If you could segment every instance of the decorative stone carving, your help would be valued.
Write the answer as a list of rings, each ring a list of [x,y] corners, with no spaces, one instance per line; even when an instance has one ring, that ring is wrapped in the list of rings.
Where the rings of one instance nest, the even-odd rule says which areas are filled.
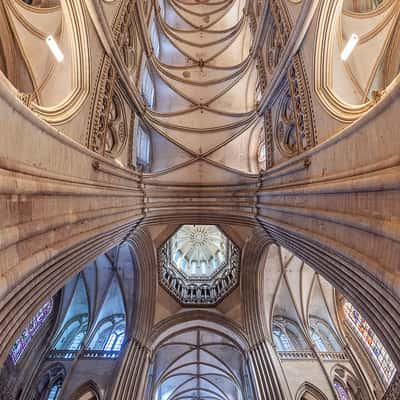
[[[257,56],[256,61],[256,65],[258,76],[258,80],[257,91],[260,91],[262,95],[263,94],[266,88],[267,84],[267,78],[264,60],[260,52]]]
[[[133,78],[134,74],[137,70],[138,66],[138,50],[139,46],[138,39],[133,23],[128,25],[124,37],[122,47],[122,51],[126,67],[131,78]]]
[[[114,157],[121,153],[126,144],[128,137],[128,123],[123,100],[116,87],[116,82],[117,76],[109,58],[105,57],[100,75],[96,96],[96,100],[92,112],[92,120],[87,140],[87,144],[90,149],[105,156]]]
[[[116,155],[120,154],[126,143],[128,135],[128,125],[123,102],[119,94],[115,91],[112,96],[109,108],[107,125],[105,130],[104,145],[104,154],[111,157],[115,157]]]
[[[105,137],[108,126],[109,112],[116,79],[116,72],[111,63],[111,59],[106,55],[104,58],[97,85],[97,90],[95,100],[92,111],[92,115],[90,119],[91,123],[89,128],[89,132],[86,141],[89,148],[97,153],[104,154],[105,148]]]
[[[139,51],[139,42],[136,27],[137,25],[135,21],[133,1],[129,0],[124,3],[126,3],[125,7],[122,7],[120,12],[113,27],[114,38],[117,45],[121,52],[125,65],[132,80],[135,78],[135,74],[138,70],[140,56]]]
[[[301,59],[299,54],[294,57],[287,74],[287,82],[286,87],[279,100],[275,131],[275,138],[277,146],[281,153],[287,157],[291,157],[309,149],[316,144],[314,116],[312,106],[309,89]]]
[[[280,36],[280,39],[285,46],[287,42],[290,35],[291,29],[291,24],[289,18],[288,12],[287,11],[279,0],[270,0],[270,8],[275,24]]]
[[[268,109],[265,113],[264,116],[264,126],[265,136],[266,158],[266,167],[267,169],[272,167],[273,165],[273,151],[274,147],[273,142],[273,132],[272,119],[271,110]]]
[[[215,225],[184,225],[168,240],[161,247],[158,254],[160,271],[160,284],[183,305],[208,305],[213,306],[219,302],[239,284],[240,249],[230,240]]]
[[[296,127],[296,120],[289,85],[286,89],[281,97],[279,105],[278,115],[275,133],[275,138],[277,146],[281,153],[289,157],[293,156],[299,152],[299,143],[298,133]]]
[[[281,35],[276,25],[273,23],[268,33],[266,41],[267,45],[266,46],[266,62],[269,73],[273,73],[281,58],[283,51],[284,47],[284,43]]]

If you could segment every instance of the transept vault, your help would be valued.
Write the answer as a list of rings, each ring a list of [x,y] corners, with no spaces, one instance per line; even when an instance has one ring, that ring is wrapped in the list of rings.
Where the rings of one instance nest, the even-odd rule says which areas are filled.
[[[400,0],[1,0],[0,13],[0,400],[400,400],[400,186],[400,140],[398,135],[400,100]]]

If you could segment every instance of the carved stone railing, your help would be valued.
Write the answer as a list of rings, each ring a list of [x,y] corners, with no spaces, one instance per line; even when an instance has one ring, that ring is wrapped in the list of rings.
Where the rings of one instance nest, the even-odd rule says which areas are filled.
[[[106,359],[118,359],[120,352],[118,351],[93,350],[85,350],[81,352],[81,357],[85,359],[93,359],[97,358]],[[63,350],[53,350],[49,353],[48,358],[51,359],[66,360],[73,359],[78,355],[78,351]]]
[[[316,355],[313,351],[309,350],[303,351],[279,351],[278,354],[279,358],[283,360],[294,360],[317,359]],[[327,361],[349,360],[344,352],[321,352],[318,353],[322,360]]]
[[[107,359],[116,359],[119,357],[120,353],[119,351],[114,351],[94,350],[86,350],[82,352],[82,357],[88,359],[98,358]]]
[[[53,350],[49,353],[48,358],[51,359],[64,359],[62,360],[74,359],[76,356],[78,352],[79,351],[63,350]]]
[[[159,249],[160,277],[160,284],[182,304],[187,305],[194,305],[198,304],[205,305],[214,305],[220,301],[236,287],[239,282],[240,257],[240,250],[234,243],[229,240],[229,254],[227,257],[228,262],[224,263],[218,273],[208,279],[200,278],[192,280],[184,276],[181,272],[177,270],[172,261],[172,254],[170,242],[169,240]]]
[[[308,360],[316,359],[316,356],[314,352],[310,351],[279,351],[278,354],[279,358],[283,360],[305,360],[310,359]]]
[[[345,353],[341,352],[320,352],[319,354],[322,360],[323,359],[325,361],[333,361],[344,360],[348,360],[348,359]]]

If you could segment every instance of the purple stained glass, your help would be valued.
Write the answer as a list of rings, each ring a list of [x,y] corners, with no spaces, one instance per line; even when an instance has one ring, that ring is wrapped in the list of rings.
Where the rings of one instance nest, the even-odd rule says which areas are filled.
[[[51,313],[53,308],[53,301],[54,300],[50,299],[42,306],[26,327],[18,338],[16,342],[13,346],[10,353],[12,361],[16,365],[28,345],[34,336]]]
[[[335,382],[334,385],[337,392],[340,400],[349,400],[349,397],[347,392],[343,386],[338,382]]]
[[[389,355],[377,336],[363,317],[353,306],[350,302],[346,301],[344,304],[344,308],[345,314],[348,320],[361,339],[363,343],[370,353],[381,375],[388,385],[396,372],[396,369]]]

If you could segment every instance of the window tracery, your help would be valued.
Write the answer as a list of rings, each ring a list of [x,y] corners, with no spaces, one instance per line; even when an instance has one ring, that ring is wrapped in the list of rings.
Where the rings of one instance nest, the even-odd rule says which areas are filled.
[[[286,352],[295,351],[299,351],[308,350],[308,347],[300,330],[296,323],[286,318],[282,317],[274,317],[272,328],[273,335],[273,339],[278,351]]]
[[[54,400],[58,399],[61,400],[59,396],[63,385],[66,374],[65,368],[62,364],[58,363],[50,366],[48,369],[41,373],[35,387],[34,392],[31,398],[33,400]]]
[[[155,99],[155,88],[154,83],[149,71],[149,67],[146,65],[143,72],[143,77],[141,90],[142,96],[147,106],[151,109],[154,107]]]
[[[328,352],[341,352],[342,350],[331,327],[324,321],[318,318],[311,318],[310,321],[311,333],[311,337],[319,352],[323,353]]]
[[[375,333],[371,328],[363,316],[354,307],[349,301],[344,301],[343,308],[345,313],[346,319],[349,323],[351,327],[356,333],[371,356],[380,374],[386,383],[389,384],[393,377],[396,371],[396,369],[392,361],[385,348]]]
[[[347,391],[344,387],[340,382],[336,380],[334,383],[334,386],[338,396],[339,400],[351,400]]]
[[[157,26],[154,19],[153,19],[150,25],[150,39],[153,49],[155,57],[157,57],[157,59],[160,55],[160,42],[159,35],[158,31]]]
[[[135,32],[135,27],[133,23],[128,25],[123,41],[122,51],[126,68],[130,77],[134,82],[135,78],[135,74],[137,70],[138,66],[139,52],[139,43],[136,31]]]
[[[108,120],[105,135],[104,152],[106,156],[114,157],[120,154],[126,143],[128,135],[128,127],[126,115],[123,102],[118,93],[115,90],[111,98],[108,115]]]
[[[124,329],[120,328],[111,333],[106,344],[104,348],[105,351],[120,351],[122,346],[123,341],[125,336],[125,332]]]
[[[29,344],[33,338],[43,325],[48,318],[52,312],[53,308],[53,299],[49,299],[39,310],[31,320],[28,325],[23,331],[12,348],[10,354],[12,360],[15,366],[19,360]]]
[[[75,351],[79,350],[84,339],[86,335],[88,326],[88,314],[83,314],[75,317],[67,322],[64,327],[56,343],[55,348],[57,350],[66,350]]]
[[[150,163],[151,147],[151,142],[149,133],[139,124],[137,131],[136,144],[136,155],[138,164],[139,164],[145,167]]]
[[[274,326],[273,329],[274,340],[275,344],[277,347],[278,351],[293,351],[295,350],[288,336],[283,330],[283,329],[278,326]]]
[[[124,315],[118,315],[113,315],[105,320],[99,323],[89,347],[94,350],[115,351],[120,351],[122,347],[125,337],[125,326],[126,324]]]
[[[316,136],[314,118],[314,113],[307,81],[304,70],[303,63],[300,53],[294,57],[291,66],[288,68],[286,86],[278,100],[276,111],[276,118],[274,134],[276,145],[283,156],[290,157],[310,149],[316,144]]]
[[[61,391],[62,386],[62,382],[63,381],[59,380],[53,384],[50,389],[47,398],[47,400],[56,400],[58,397]]]

